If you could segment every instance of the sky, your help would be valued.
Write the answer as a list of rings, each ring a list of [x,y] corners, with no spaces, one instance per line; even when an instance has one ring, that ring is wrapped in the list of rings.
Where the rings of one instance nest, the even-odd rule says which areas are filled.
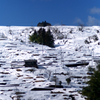
[[[74,26],[82,24],[85,25],[89,26],[96,25],[100,25],[100,0],[0,0],[0,26],[37,26],[38,23],[43,21],[47,21],[48,22],[52,24],[50,25],[69,25]]]

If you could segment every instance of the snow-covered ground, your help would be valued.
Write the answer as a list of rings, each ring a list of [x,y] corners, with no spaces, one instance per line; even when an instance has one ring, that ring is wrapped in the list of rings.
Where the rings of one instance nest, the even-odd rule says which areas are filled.
[[[75,99],[76,100],[85,100],[84,97],[79,94],[78,91],[82,89],[82,87],[86,86],[85,82],[89,79],[86,78],[89,76],[88,68],[89,66],[94,67],[96,66],[96,62],[100,60],[100,27],[98,26],[87,27],[73,26],[57,26],[45,27],[46,30],[49,29],[51,30],[53,35],[54,35],[55,41],[55,48],[51,48],[47,46],[41,45],[35,43],[31,43],[29,40],[29,35],[30,35],[35,31],[33,30],[37,30],[41,27],[32,27],[12,26],[8,27],[4,26],[0,26],[0,66],[1,64],[0,71],[0,100],[71,100],[71,96],[72,94]],[[28,60],[26,59],[36,59],[38,64],[39,68],[25,67],[24,64],[24,60]],[[36,88],[43,88],[47,87],[51,85],[58,85],[62,82],[63,88],[54,88],[53,90],[45,91],[33,91],[35,87]],[[79,62],[89,62],[89,65],[80,66],[74,67],[68,67],[64,65],[69,64],[76,63]],[[71,81],[69,85],[67,83],[66,79],[69,78],[70,76]]]

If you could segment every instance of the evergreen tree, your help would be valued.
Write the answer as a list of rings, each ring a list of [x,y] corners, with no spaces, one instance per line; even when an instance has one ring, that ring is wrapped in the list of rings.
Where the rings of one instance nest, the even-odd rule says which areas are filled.
[[[36,29],[33,34],[29,36],[29,40],[32,42],[37,42],[38,35],[37,34]]]
[[[87,96],[87,100],[100,100],[100,70],[95,71],[97,70],[95,70],[93,75],[92,75],[88,78],[91,79],[87,82],[88,86],[83,88],[82,91],[82,95]]]
[[[47,39],[45,41],[46,45],[51,46],[49,47],[54,47],[54,39],[52,34],[51,33],[50,28],[46,33],[45,39]]]
[[[70,77],[66,79],[66,80],[68,84],[69,85],[71,81],[71,78]]]
[[[29,40],[32,42],[33,42],[45,45],[52,47],[54,47],[54,39],[52,34],[50,30],[49,30],[46,32],[44,28],[40,28],[38,31],[34,31],[34,33],[33,34],[29,36]]]

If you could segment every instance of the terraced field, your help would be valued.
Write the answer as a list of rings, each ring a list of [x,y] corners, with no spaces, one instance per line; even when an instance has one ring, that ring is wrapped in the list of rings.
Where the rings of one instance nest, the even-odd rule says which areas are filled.
[[[96,30],[100,30],[99,27],[94,27],[84,28],[84,32],[80,32],[77,27],[76,27],[59,26],[58,28],[63,36],[64,36],[62,40],[57,38],[57,33],[53,33],[53,34],[55,38],[55,48],[52,48],[34,43],[30,43],[28,37],[34,30],[34,29],[38,30],[40,28],[38,27],[0,27],[0,58],[0,100],[57,100],[73,100],[72,97],[76,100],[85,100],[84,97],[80,94],[77,92],[83,88],[81,87],[87,86],[86,82],[88,79],[87,77],[92,73],[88,71],[88,67],[90,66],[94,68],[95,68],[96,64],[96,62],[99,62],[100,56],[99,47],[100,49],[99,41],[94,41],[87,45],[84,41],[90,36],[94,36],[92,35],[95,34],[99,37],[100,34],[96,32]],[[25,64],[24,60],[28,60],[29,59],[36,59],[37,61],[38,68],[32,67],[25,67],[24,64]],[[67,79],[70,78],[70,82],[68,84]],[[70,30],[73,30],[72,33],[69,33]],[[52,32],[54,27],[51,28]],[[67,65],[72,65],[70,66]]]

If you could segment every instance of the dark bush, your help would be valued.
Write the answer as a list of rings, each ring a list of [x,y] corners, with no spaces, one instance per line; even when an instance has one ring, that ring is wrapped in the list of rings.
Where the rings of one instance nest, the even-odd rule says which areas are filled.
[[[85,41],[86,45],[87,44],[98,41],[99,39],[97,35],[92,35],[94,36],[89,36]]]
[[[71,78],[70,77],[66,79],[66,80],[68,84],[69,85],[71,81]]]
[[[99,33],[99,30],[97,30],[97,33]]]
[[[84,41],[85,43],[86,44],[92,43],[91,42],[87,40]]]
[[[37,32],[36,29],[33,34],[29,36],[29,40],[32,42],[33,42],[45,45],[52,47],[54,47],[54,40],[53,35],[52,35],[50,30],[45,31],[45,29],[44,28],[40,28]]]
[[[51,24],[45,21],[41,23],[40,22],[36,25],[42,27],[48,26],[51,26]]]
[[[84,26],[85,25],[80,23],[79,26],[79,31],[83,32]]]

